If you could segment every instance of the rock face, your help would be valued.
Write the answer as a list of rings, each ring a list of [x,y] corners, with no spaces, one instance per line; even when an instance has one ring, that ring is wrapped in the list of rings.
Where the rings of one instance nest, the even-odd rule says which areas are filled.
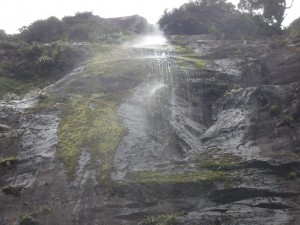
[[[103,67],[104,75],[94,77],[84,71],[93,71],[89,65],[80,67],[58,82],[44,89],[46,95],[55,96],[45,101],[43,94],[20,101],[8,99],[0,104],[1,162],[0,224],[44,224],[83,224],[179,224],[190,225],[194,224],[213,225],[223,224],[264,225],[296,225],[300,223],[300,120],[300,82],[299,78],[300,52],[297,46],[289,46],[282,41],[223,41],[201,36],[172,36],[173,46],[161,37],[154,36],[121,49],[130,61],[115,60],[108,63],[108,67]],[[112,117],[105,117],[111,111],[104,111],[108,100],[114,101],[120,91],[125,91],[116,110],[122,125],[126,130],[112,155],[105,153],[98,155],[93,149],[95,140],[87,135],[80,146],[72,177],[68,176],[68,164],[64,164],[57,157],[60,129],[71,110],[81,116],[87,110],[81,106],[77,112],[75,107],[63,111],[64,105],[90,94],[87,116],[96,117],[92,112],[102,113],[101,117],[108,118],[109,129],[114,126]],[[95,132],[97,138],[107,145],[105,133],[99,126]],[[38,101],[47,103],[41,108],[33,105]],[[82,116],[82,126],[89,121]],[[72,136],[76,126],[67,131]],[[137,68],[141,68],[139,76],[135,77]],[[108,55],[100,59],[104,65]],[[149,39],[156,43],[148,46]],[[72,142],[81,138],[78,134]],[[119,52],[112,55],[118,58]],[[74,116],[71,122],[79,118]],[[138,19],[137,24],[144,23]]]
[[[298,103],[300,98],[299,93],[299,52],[297,48],[278,43],[263,41],[232,42],[232,41],[190,40],[185,43],[203,58],[208,60],[206,66],[199,72],[190,73],[185,82],[181,80],[180,84],[186,84],[187,88],[182,88],[184,93],[189,91],[195,102],[191,116],[194,120],[202,125],[201,129],[196,130],[200,143],[196,147],[196,152],[201,156],[206,149],[216,148],[220,150],[214,154],[213,158],[226,154],[237,157],[233,161],[240,160],[239,167],[230,170],[231,175],[238,177],[237,183],[233,182],[229,187],[224,187],[209,194],[209,199],[222,205],[210,208],[201,207],[179,220],[184,224],[297,224],[299,209],[299,183],[298,179],[293,180],[292,176],[299,173],[299,126]],[[184,131],[182,120],[178,126],[185,135],[191,127],[186,122]],[[186,153],[195,148],[185,140]],[[180,118],[188,118],[187,113]],[[179,92],[177,96],[184,97]],[[209,73],[209,77],[204,76]]]

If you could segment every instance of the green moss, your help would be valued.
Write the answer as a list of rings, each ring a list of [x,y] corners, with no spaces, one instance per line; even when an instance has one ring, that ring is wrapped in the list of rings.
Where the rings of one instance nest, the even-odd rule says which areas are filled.
[[[33,84],[29,82],[19,82],[10,78],[0,77],[0,98],[2,98],[5,94],[10,93],[19,94],[17,95],[22,95],[29,91],[29,90],[33,88]]]
[[[289,115],[286,115],[283,119],[285,124],[290,125],[288,126],[292,126],[295,121],[293,117]]]
[[[39,97],[39,101],[33,107],[29,108],[25,111],[25,113],[30,114],[41,112],[45,112],[50,111],[55,109],[55,105],[65,103],[66,99],[64,98],[53,94],[51,95],[45,93],[41,93]]]
[[[241,88],[242,87],[238,84],[233,84],[232,89],[236,90]]]
[[[4,168],[10,168],[15,166],[19,161],[14,155],[13,157],[1,158],[0,159],[0,165]]]
[[[14,197],[20,197],[21,195],[21,191],[23,190],[23,186],[7,186],[3,188],[2,187],[2,191],[7,195],[10,195]]]
[[[288,179],[291,180],[295,180],[298,176],[299,175],[295,172],[290,172],[288,176]]]
[[[19,224],[22,225],[37,225],[40,223],[30,215],[24,214],[26,215],[23,215],[19,216]]]
[[[142,220],[138,225],[174,225],[178,224],[178,215],[174,214],[164,214],[166,215],[152,216],[148,217]]]
[[[276,115],[280,114],[279,108],[275,105],[271,105],[273,106],[270,106],[269,111],[272,116],[276,116]]]
[[[199,171],[182,173],[172,174],[161,173],[154,171],[139,171],[137,172],[132,172],[128,174],[127,173],[126,179],[127,183],[136,183],[155,184],[159,184],[166,183],[170,184],[181,183],[193,182],[206,181],[211,181],[223,179],[226,175],[227,174],[221,171]]]
[[[51,206],[42,206],[39,211],[40,215],[45,215],[53,213],[53,207]]]
[[[141,64],[144,59],[137,60],[135,52],[133,50],[120,45],[96,45],[97,53],[87,64],[84,71],[71,83],[66,86],[67,93],[69,93],[69,97],[65,99],[62,105],[62,109],[61,120],[59,124],[58,139],[59,138],[57,156],[65,165],[69,179],[73,180],[78,164],[78,159],[83,149],[87,150],[92,156],[88,166],[97,170],[97,179],[101,181],[100,183],[106,186],[110,186],[112,182],[110,176],[112,169],[114,152],[117,146],[124,135],[126,130],[121,125],[116,110],[122,99],[130,93],[130,88],[134,87],[142,77]],[[45,103],[49,101],[47,96]],[[123,88],[122,82],[126,83]],[[115,84],[120,84],[120,88]],[[43,104],[42,100],[39,104]]]
[[[198,58],[191,57],[185,56],[181,57],[176,57],[175,59],[179,66],[184,67],[188,64],[186,63],[191,63],[197,68],[201,69],[205,68],[206,63],[205,60]]]
[[[120,124],[115,110],[117,105],[122,97],[122,95],[99,95],[101,96],[90,97],[88,98],[80,96],[72,96],[65,105],[62,111],[62,118],[59,127],[58,137],[59,138],[57,155],[65,165],[67,169],[69,177],[71,180],[74,176],[77,164],[77,159],[80,154],[82,148],[89,149],[90,153],[95,157],[92,157],[92,165],[97,166],[97,157],[101,158],[102,163],[101,166],[102,173],[101,178],[104,179],[108,176],[108,171],[110,171],[111,163],[114,151],[123,135],[124,129]]]
[[[243,161],[241,157],[233,155],[234,154],[225,153],[221,153],[221,149],[213,148],[212,149],[208,149],[202,153],[196,158],[196,162],[199,168],[214,170],[226,171],[229,170],[240,168]]]
[[[173,45],[175,53],[182,55],[183,54],[187,54],[191,52],[191,49],[189,49],[184,45],[177,43],[173,43]]]
[[[199,167],[204,168],[206,168],[216,170],[230,170],[235,169],[241,166],[241,162],[242,162],[240,158],[235,156],[236,157],[234,157],[230,155],[223,155],[222,157],[215,159],[211,159],[201,160],[198,162]]]
[[[125,49],[115,46],[115,50],[112,46],[110,53],[100,53],[95,56],[86,66],[84,72],[85,76],[103,76],[108,77],[119,76],[123,76],[129,74],[131,79],[137,77],[141,74],[140,67],[142,59],[136,58],[136,54],[127,49]]]
[[[205,68],[206,62],[205,60],[200,58],[193,50],[185,45],[181,45],[175,44],[174,46],[174,50],[176,54],[176,57],[174,57],[176,63],[181,67],[186,67],[188,63],[194,64],[193,65],[197,68],[201,69]]]

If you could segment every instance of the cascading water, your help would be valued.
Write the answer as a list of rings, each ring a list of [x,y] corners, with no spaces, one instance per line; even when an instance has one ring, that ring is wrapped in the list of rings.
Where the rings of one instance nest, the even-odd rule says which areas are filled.
[[[120,144],[117,150],[114,162],[117,170],[116,179],[123,179],[127,171],[148,170],[157,168],[157,164],[164,164],[168,162],[163,155],[165,154],[166,144],[160,137],[162,132],[167,132],[163,129],[155,130],[157,128],[154,123],[159,121],[152,121],[160,118],[160,113],[166,113],[166,107],[165,102],[168,97],[172,78],[171,73],[171,62],[170,57],[171,48],[168,44],[166,39],[161,35],[153,35],[144,37],[133,44],[133,48],[137,48],[141,53],[141,58],[145,63],[143,73],[146,74],[147,79],[136,88],[132,96],[119,106],[118,113],[122,120],[124,127],[128,128],[128,133]]]
[[[118,113],[122,120],[124,128],[125,126],[128,132],[120,144],[115,154],[114,165],[116,169],[114,176],[114,180],[124,179],[128,171],[155,170],[176,170],[176,166],[173,161],[181,160],[185,155],[181,153],[193,150],[197,150],[201,144],[199,140],[191,133],[190,128],[199,129],[198,125],[190,119],[191,111],[190,74],[188,70],[183,71],[179,69],[174,60],[172,47],[162,35],[158,35],[146,36],[136,42],[133,47],[138,49],[141,53],[141,58],[145,61],[144,69],[147,79],[136,88],[132,96],[123,103],[118,109]],[[177,92],[187,91],[187,98],[184,102],[176,98]],[[181,83],[182,79],[187,87],[183,88]]]

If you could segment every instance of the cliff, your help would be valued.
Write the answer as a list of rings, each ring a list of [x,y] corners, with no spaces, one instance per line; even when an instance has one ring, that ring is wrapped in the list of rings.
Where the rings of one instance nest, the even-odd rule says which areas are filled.
[[[300,84],[299,75],[300,48],[296,41],[290,42],[283,39],[242,41],[216,40],[210,36],[170,36],[168,42],[161,36],[147,36],[129,43],[97,46],[100,50],[88,61],[58,81],[37,92],[33,92],[21,99],[7,94],[0,104],[0,126],[1,136],[0,145],[1,163],[0,224],[57,224],[180,224],[197,224],[210,225],[223,224],[294,225],[299,224],[300,122]],[[137,22],[143,27],[144,19]]]

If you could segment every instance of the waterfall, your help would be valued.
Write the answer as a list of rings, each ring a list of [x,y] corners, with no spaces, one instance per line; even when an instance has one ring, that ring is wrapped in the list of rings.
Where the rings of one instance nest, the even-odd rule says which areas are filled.
[[[201,144],[197,137],[191,133],[190,128],[195,126],[195,122],[191,121],[192,109],[191,101],[192,89],[191,82],[194,76],[189,70],[188,64],[185,70],[181,70],[174,60],[174,52],[172,47],[168,42],[166,38],[160,34],[156,33],[139,39],[131,46],[140,52],[140,60],[143,60],[143,72],[145,79],[135,90],[131,97],[120,105],[118,112],[124,126],[128,130],[127,134],[120,143],[115,155],[114,164],[117,172],[112,176],[116,180],[122,180],[126,175],[126,171],[155,170],[176,170],[178,169],[173,162],[185,158],[184,152],[197,151]],[[182,95],[182,91],[188,99],[179,99],[178,95]]]

